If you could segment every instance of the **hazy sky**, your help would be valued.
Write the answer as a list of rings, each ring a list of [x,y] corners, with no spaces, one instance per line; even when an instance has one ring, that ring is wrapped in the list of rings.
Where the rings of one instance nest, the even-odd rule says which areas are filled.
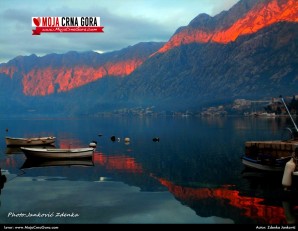
[[[227,10],[239,0],[86,0],[82,1],[78,0],[38,0],[0,0],[0,51],[1,55],[0,59],[0,63],[5,62],[19,55],[25,55],[36,54],[40,56],[50,53],[64,53],[70,51],[88,51],[92,50],[106,52],[121,49],[140,42],[159,41],[167,42],[179,26],[185,26],[200,13],[206,13],[213,16],[224,10]],[[104,28],[104,33],[43,33],[39,36],[32,36],[31,16],[99,16],[101,19],[101,24]]]

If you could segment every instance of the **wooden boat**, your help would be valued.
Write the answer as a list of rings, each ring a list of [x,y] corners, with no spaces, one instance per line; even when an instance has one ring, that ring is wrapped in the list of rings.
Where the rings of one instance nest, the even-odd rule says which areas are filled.
[[[290,160],[295,150],[298,145],[298,140],[296,136],[294,139],[282,141],[249,141],[245,142],[245,153],[242,158],[242,162],[246,167],[253,168],[266,171],[283,171],[285,166],[286,162]]]
[[[280,97],[291,119],[295,129],[287,128],[286,130],[290,132],[290,136],[287,140],[265,141],[249,141],[245,142],[245,154],[242,158],[242,162],[246,167],[253,168],[266,171],[283,171],[288,160],[290,160],[293,154],[298,146],[298,128],[293,119],[282,97]]]
[[[243,156],[242,158],[242,162],[246,167],[260,170],[274,172],[283,172],[286,164],[291,158],[291,156],[279,158],[280,159],[268,158],[261,158],[261,156],[260,156],[257,158],[250,158],[246,156]]]
[[[63,160],[57,159],[31,159],[26,159],[21,168],[20,169],[32,168],[41,167],[47,167],[66,166],[86,166],[86,167],[90,166],[94,166],[93,158],[91,156],[90,158],[86,158],[68,159],[61,159]]]
[[[24,138],[6,137],[5,136],[6,145],[9,146],[31,146],[40,145],[53,144],[55,141],[56,137],[50,136],[46,137],[38,137]]]
[[[94,148],[90,147],[84,148],[62,149],[51,149],[37,148],[33,148],[21,147],[21,149],[27,158],[46,159],[67,159],[84,158],[88,158],[92,157],[94,152]]]

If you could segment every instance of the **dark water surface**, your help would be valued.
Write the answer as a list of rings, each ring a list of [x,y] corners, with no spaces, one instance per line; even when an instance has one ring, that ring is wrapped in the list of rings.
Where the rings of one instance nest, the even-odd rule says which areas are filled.
[[[240,159],[244,152],[244,142],[250,140],[265,140],[280,139],[284,128],[291,123],[287,118],[254,118],[238,117],[216,118],[124,118],[77,119],[0,120],[0,133],[2,138],[0,144],[0,166],[3,174],[8,178],[1,191],[0,224],[32,223],[49,224],[80,223],[84,224],[117,223],[153,223],[220,224],[288,224],[295,223],[297,218],[295,211],[296,202],[291,198],[285,197],[282,193],[280,174],[267,177],[262,175],[245,171]],[[48,136],[57,136],[56,147],[85,147],[92,141],[98,142],[93,160],[71,165],[47,162],[35,166],[27,162],[25,157],[19,149],[5,147],[5,135],[16,137]],[[114,135],[121,141],[111,142],[110,137]],[[128,145],[124,141],[124,137],[129,137],[131,141]],[[153,137],[159,137],[161,142],[153,142]]]

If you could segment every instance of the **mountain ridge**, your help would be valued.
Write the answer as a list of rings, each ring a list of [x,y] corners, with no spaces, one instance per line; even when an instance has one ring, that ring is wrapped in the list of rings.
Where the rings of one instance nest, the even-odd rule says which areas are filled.
[[[176,98],[172,102],[181,101],[181,106],[185,108],[189,108],[193,105],[200,105],[200,101],[231,100],[244,97],[253,98],[271,97],[279,91],[279,94],[289,95],[294,94],[297,87],[298,71],[298,32],[298,24],[282,22],[263,29],[254,34],[239,37],[236,41],[228,44],[206,43],[201,44],[197,43],[187,44],[173,49],[165,53],[158,54],[141,66],[138,70],[131,74],[130,78],[124,83],[124,89],[130,89],[126,92],[128,99],[135,97],[135,101],[142,96],[149,101],[154,102],[160,102],[169,98]],[[142,75],[146,82],[142,81],[140,77]],[[134,89],[133,86],[139,86]]]
[[[40,113],[50,114],[54,111],[71,114],[96,114],[102,111],[124,110],[137,107],[153,107],[157,110],[192,110],[199,111],[205,106],[229,102],[239,98],[253,99],[283,95],[297,94],[298,84],[298,23],[294,20],[280,20],[298,14],[298,1],[288,0],[242,0],[229,10],[212,17],[205,14],[199,15],[188,24],[192,26],[179,28],[167,43],[141,43],[116,51],[104,54],[99,54],[92,52],[79,53],[71,52],[61,55],[53,54],[42,57],[34,56],[18,57],[5,64],[0,64],[0,79],[3,98],[1,107],[10,112],[31,110]],[[211,41],[204,42],[185,40],[163,52],[158,52],[163,48],[171,45],[172,38],[186,29],[195,34],[198,28],[204,28],[212,34],[216,27],[228,30],[231,26],[237,29],[244,25],[246,29],[237,34],[236,38],[226,43]],[[12,99],[5,95],[10,93],[16,96]],[[257,9],[257,15],[252,15],[252,9]],[[239,20],[246,23],[235,25]],[[253,33],[243,33],[247,30],[254,31]],[[291,7],[290,11],[280,12]],[[259,26],[254,32],[255,24]],[[268,18],[264,20],[267,11]],[[278,20],[274,21],[277,14]],[[270,21],[273,15],[274,20]]]
[[[170,39],[157,53],[163,53],[173,48],[174,47],[195,42],[198,43],[204,43],[213,42],[226,44],[236,40],[239,36],[254,33],[263,28],[282,21],[294,22],[298,22],[298,3],[294,0],[264,0],[262,1],[250,0],[241,1],[236,4],[228,11],[223,12],[213,17],[207,16],[204,14],[198,16],[190,22],[188,26],[179,28],[176,32]],[[208,24],[207,30],[204,24]]]
[[[123,49],[118,51],[115,51],[104,54],[99,54],[95,52],[84,52],[80,53],[72,51],[65,54],[50,54],[40,57],[34,55],[17,57],[7,63],[0,64],[0,72],[12,78],[17,71],[22,76],[23,92],[25,95],[42,96],[67,91],[87,84],[105,76],[123,77],[128,75],[132,72],[146,60],[148,56],[157,50],[164,43],[151,42],[145,43],[143,42]]]

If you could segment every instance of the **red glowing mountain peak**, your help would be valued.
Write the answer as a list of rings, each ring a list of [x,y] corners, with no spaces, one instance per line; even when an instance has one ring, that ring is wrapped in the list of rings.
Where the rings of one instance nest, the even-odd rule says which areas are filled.
[[[20,56],[4,64],[0,64],[0,74],[3,74],[12,78],[16,77],[21,78],[23,89],[23,94],[34,96],[41,96],[68,91],[82,86],[95,81],[106,76],[117,77],[123,77],[129,75],[147,59],[149,55],[158,50],[164,43],[156,43],[151,42],[147,43],[141,43],[116,51],[104,54],[98,54],[94,52],[86,52],[80,54],[76,52],[70,52],[61,55],[51,54],[41,57],[37,57],[36,55],[26,56]]]
[[[116,62],[109,62],[103,65],[104,66],[94,67],[86,65],[79,65],[71,67],[61,67],[55,68],[51,67],[37,68],[32,69],[27,73],[23,73],[23,93],[26,95],[39,95],[43,96],[55,93],[64,92],[84,85],[106,76],[122,77],[129,74],[143,62],[141,59],[133,59],[129,60]]]
[[[242,8],[245,1],[241,1],[231,8],[229,12],[224,12],[214,17],[204,15],[200,15],[195,19],[186,27],[180,28],[172,37],[157,53],[163,53],[173,48],[184,44],[197,43],[204,43],[213,42],[225,44],[236,40],[240,36],[255,33],[260,30],[273,24],[284,21],[289,22],[298,22],[298,0],[276,0],[254,1],[252,0],[247,2],[248,9]],[[240,17],[239,15],[239,11],[243,13]]]

